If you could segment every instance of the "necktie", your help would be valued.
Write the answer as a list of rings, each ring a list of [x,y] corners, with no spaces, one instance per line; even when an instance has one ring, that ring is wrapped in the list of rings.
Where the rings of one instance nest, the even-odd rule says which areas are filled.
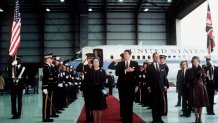
[[[126,68],[128,68],[128,60],[126,63]]]
[[[158,65],[156,62],[156,68],[157,72],[159,72]]]
[[[184,79],[185,74],[183,69],[182,72],[182,76]]]

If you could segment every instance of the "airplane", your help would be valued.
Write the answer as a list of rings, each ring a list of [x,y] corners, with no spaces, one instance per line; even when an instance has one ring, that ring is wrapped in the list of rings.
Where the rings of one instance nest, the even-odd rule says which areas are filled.
[[[118,62],[121,59],[120,54],[124,52],[124,50],[128,49],[131,50],[132,54],[132,58],[131,59],[136,61],[141,65],[145,62],[147,61],[152,62],[152,54],[156,52],[160,55],[164,55],[167,56],[166,62],[169,68],[169,72],[167,77],[170,83],[171,82],[176,83],[176,79],[177,73],[180,68],[180,62],[183,60],[187,60],[189,64],[188,63],[189,66],[187,67],[191,67],[191,60],[193,56],[199,56],[201,61],[201,65],[206,64],[205,56],[209,55],[206,48],[198,47],[188,47],[172,45],[169,46],[165,45],[157,45],[159,46],[153,45],[102,45],[98,46],[92,46],[94,47],[89,46],[82,48],[82,50],[76,53],[76,59],[72,60],[67,63],[69,64],[75,68],[80,63],[86,59],[86,53],[92,53],[96,54],[98,51],[98,56],[100,52],[100,54],[103,60],[103,68],[108,74],[110,70],[114,74],[115,74],[114,70],[108,68],[109,65],[114,61]],[[218,57],[216,56],[215,56],[218,52],[215,48],[211,55],[212,64],[215,66],[218,66]]]

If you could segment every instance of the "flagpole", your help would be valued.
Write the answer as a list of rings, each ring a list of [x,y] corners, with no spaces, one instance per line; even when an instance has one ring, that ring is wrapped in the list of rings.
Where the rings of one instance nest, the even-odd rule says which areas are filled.
[[[13,66],[14,72],[14,81],[16,82],[17,81],[16,70],[16,65]],[[17,57],[17,55],[14,56],[14,61],[16,61]]]

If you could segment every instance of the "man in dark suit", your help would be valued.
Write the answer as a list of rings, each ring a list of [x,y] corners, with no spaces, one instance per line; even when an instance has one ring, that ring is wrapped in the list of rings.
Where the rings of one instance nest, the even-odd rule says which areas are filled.
[[[148,66],[147,69],[148,89],[149,93],[151,93],[152,101],[152,115],[153,119],[152,123],[164,123],[161,118],[161,111],[163,104],[162,105],[163,101],[164,92],[168,91],[167,90],[167,86],[166,73],[165,66],[159,63],[159,57],[158,53],[154,53],[153,56],[153,63]]]
[[[138,83],[137,79],[138,75],[138,63],[134,61],[130,60],[131,55],[131,51],[129,50],[125,50],[124,53],[124,59],[123,61],[118,63],[116,71],[116,75],[120,78],[117,79],[120,81],[118,81],[120,92],[119,90],[120,100],[122,123],[133,123],[133,113],[132,115],[133,109],[134,94],[138,91]]]
[[[189,104],[188,106],[189,96],[188,89],[186,85],[185,78],[186,71],[188,67],[188,62],[186,61],[181,61],[180,66],[181,69],[178,71],[177,76],[176,88],[178,95],[178,101],[176,106],[181,106],[181,96],[182,98],[182,110],[183,114],[180,116],[187,117],[189,116],[188,110]]]
[[[84,80],[82,80],[81,86],[81,90],[83,93],[85,104],[86,120],[88,122],[94,121],[93,120],[93,113],[92,113],[90,101],[92,100],[89,95],[90,94],[90,90],[89,86],[90,88],[89,84],[86,83],[89,83]],[[87,58],[86,60],[81,63],[80,63],[76,69],[77,72],[81,72],[84,76],[85,79],[86,76],[84,75],[88,75],[84,73],[87,72],[91,70],[93,66],[92,64],[92,60],[94,56],[94,54],[92,53],[88,53],[86,54]],[[87,59],[88,64],[84,65],[84,63]]]
[[[12,74],[13,84],[11,90],[11,99],[12,111],[12,115],[13,115],[12,119],[19,119],[21,115],[22,109],[22,96],[24,92],[24,90],[26,83],[26,69],[21,63],[21,56],[17,56],[16,60],[12,63],[12,72],[11,70]],[[18,110],[17,107],[17,103],[18,103]],[[19,102],[16,103],[16,100]]]

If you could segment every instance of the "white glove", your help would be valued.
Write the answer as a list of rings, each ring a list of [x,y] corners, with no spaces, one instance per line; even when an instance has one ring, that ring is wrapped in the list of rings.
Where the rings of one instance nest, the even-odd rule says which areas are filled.
[[[68,87],[68,84],[65,84],[66,87]]]
[[[47,95],[48,94],[48,90],[47,89],[43,89],[43,93]]]
[[[70,76],[66,76],[66,79],[70,78],[68,77]]]
[[[23,96],[25,93],[25,89],[23,89],[23,94],[22,92]]]
[[[18,60],[14,60],[12,63],[12,66],[14,66],[18,64],[17,61]]]
[[[58,87],[63,87],[63,84],[59,83],[61,84],[58,84]]]
[[[70,82],[67,83],[70,85],[72,85],[72,83]]]

